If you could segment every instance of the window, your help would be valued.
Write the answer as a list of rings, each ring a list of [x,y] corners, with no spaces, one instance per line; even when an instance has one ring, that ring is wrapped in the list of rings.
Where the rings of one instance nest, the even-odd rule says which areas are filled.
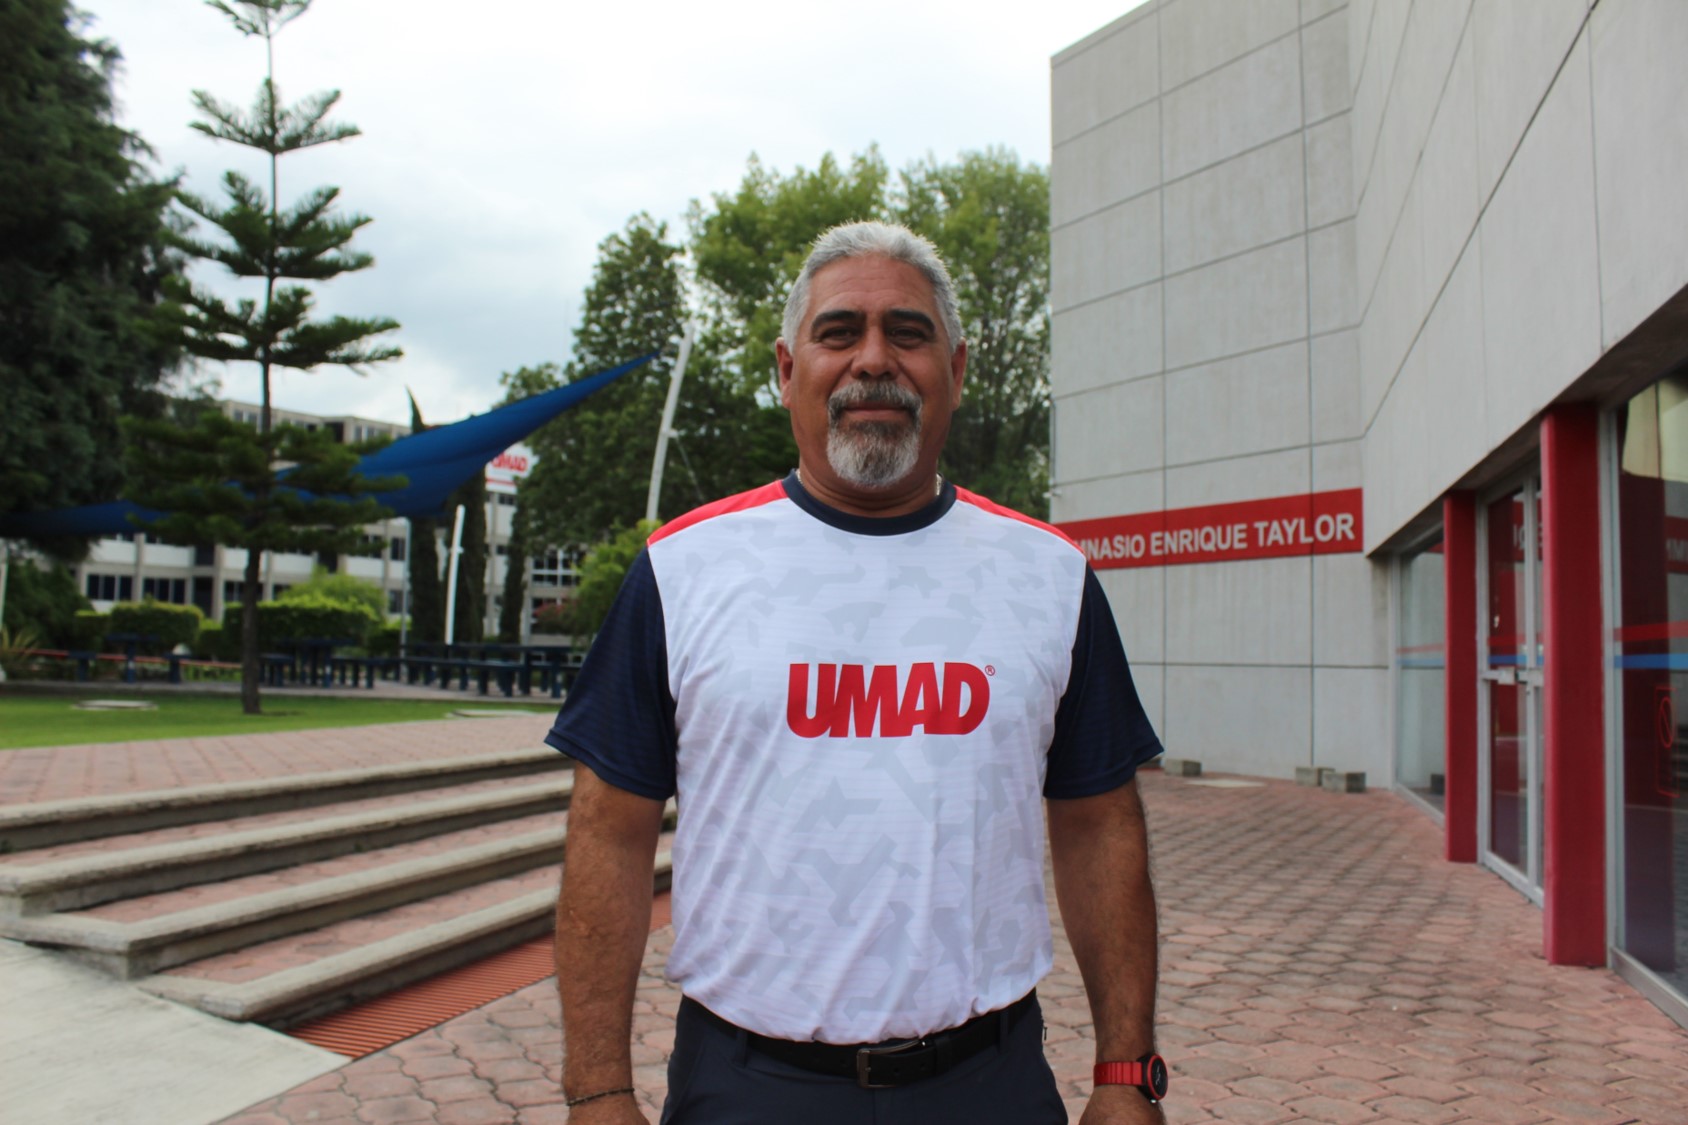
[[[1619,823],[1619,947],[1681,996],[1688,996],[1688,771],[1688,647],[1688,374],[1666,378],[1639,394],[1618,411],[1617,529],[1619,586],[1616,612]]]
[[[532,558],[530,580],[534,586],[558,586],[567,587],[577,585],[579,580],[578,567],[581,552],[576,548],[557,549],[553,548]]]
[[[389,614],[402,615],[404,607],[404,591],[400,589],[387,589],[387,608]]]
[[[395,562],[404,562],[406,557],[407,543],[406,537],[393,537],[390,541],[390,559]]]
[[[1445,724],[1444,573],[1442,545],[1440,539],[1402,559],[1399,571],[1399,603],[1397,663],[1397,783],[1437,808],[1443,808],[1445,773]]]
[[[225,580],[223,584],[223,599],[226,605],[236,605],[240,603],[243,597],[244,581]]]
[[[132,601],[133,587],[132,575],[121,575],[90,573],[85,578],[86,596],[92,601]]]
[[[175,604],[187,604],[187,584],[184,578],[158,578],[146,577],[142,583],[142,598],[151,598],[157,601]]]

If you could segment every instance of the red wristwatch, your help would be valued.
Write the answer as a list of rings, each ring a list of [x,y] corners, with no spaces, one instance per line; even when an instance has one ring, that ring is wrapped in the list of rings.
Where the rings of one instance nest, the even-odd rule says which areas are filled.
[[[1137,1087],[1150,1103],[1156,1103],[1165,1098],[1169,1085],[1168,1069],[1163,1058],[1154,1052],[1150,1052],[1131,1062],[1103,1062],[1095,1064],[1093,1074],[1093,1085],[1125,1085]]]

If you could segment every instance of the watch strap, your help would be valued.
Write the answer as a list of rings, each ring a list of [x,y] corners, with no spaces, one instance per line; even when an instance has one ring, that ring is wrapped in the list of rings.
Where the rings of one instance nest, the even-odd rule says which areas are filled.
[[[1147,1084],[1145,1063],[1136,1061],[1109,1061],[1095,1064],[1093,1070],[1093,1085],[1123,1085],[1143,1087]]]

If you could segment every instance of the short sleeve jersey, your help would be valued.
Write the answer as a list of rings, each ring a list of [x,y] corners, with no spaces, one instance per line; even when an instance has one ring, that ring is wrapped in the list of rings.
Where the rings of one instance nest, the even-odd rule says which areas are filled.
[[[872,520],[825,507],[791,477],[694,511],[658,529],[636,561],[547,740],[614,786],[660,800],[676,793],[679,815],[672,851],[674,941],[667,969],[686,994],[738,1025],[777,1038],[854,1044],[931,1033],[1009,1004],[1032,989],[1052,963],[1044,889],[1042,798],[1077,798],[1116,789],[1162,749],[1139,703],[1113,617],[1081,551],[1059,531],[946,484],[930,506],[907,516]]]

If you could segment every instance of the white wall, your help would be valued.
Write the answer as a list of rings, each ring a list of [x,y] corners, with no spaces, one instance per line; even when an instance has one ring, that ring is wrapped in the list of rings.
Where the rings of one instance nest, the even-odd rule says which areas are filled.
[[[1347,29],[1354,70],[1352,173],[1358,200],[1355,235],[1366,497],[1366,547],[1373,549],[1438,500],[1446,489],[1532,421],[1603,354],[1688,283],[1688,224],[1683,221],[1683,184],[1688,181],[1688,79],[1680,60],[1688,54],[1688,5],[1674,0],[1552,0],[1353,0]]]
[[[1063,521],[1358,487],[1362,480],[1352,155],[1349,7],[1329,0],[1163,0],[1141,7],[1057,56],[1053,63],[1052,258],[1055,519]],[[1151,718],[1174,756],[1199,758],[1207,769],[1284,776],[1311,762],[1388,777],[1386,572],[1358,554],[1101,572]]]

